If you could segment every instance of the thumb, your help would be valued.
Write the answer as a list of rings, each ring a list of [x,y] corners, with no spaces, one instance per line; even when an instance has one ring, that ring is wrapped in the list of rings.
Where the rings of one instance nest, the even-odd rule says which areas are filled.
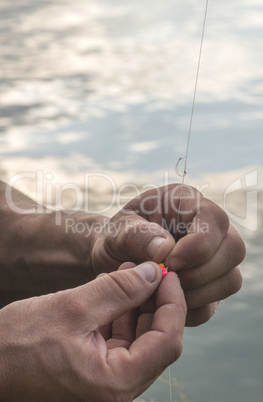
[[[133,268],[124,270],[117,271],[101,276],[87,284],[74,289],[70,292],[70,298],[74,298],[69,303],[77,306],[83,305],[81,309],[83,313],[79,320],[79,324],[83,325],[85,331],[95,331],[103,326],[111,323],[125,313],[137,307],[143,303],[154,293],[161,281],[162,277],[162,272],[159,266],[152,262],[146,262]]]
[[[150,222],[138,215],[133,214],[128,217],[118,214],[116,217],[117,221],[108,225],[102,235],[97,240],[93,249],[92,260],[96,272],[109,272],[122,262],[128,261],[132,261],[138,264],[139,263],[150,260],[158,263],[162,262],[175,246],[175,241],[172,235],[165,229],[156,222]]]

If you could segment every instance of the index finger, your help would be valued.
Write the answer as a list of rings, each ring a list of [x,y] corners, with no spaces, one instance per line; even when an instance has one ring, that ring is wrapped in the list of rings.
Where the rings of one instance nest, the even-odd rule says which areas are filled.
[[[182,352],[183,338],[183,334],[187,310],[183,292],[178,277],[175,273],[170,272],[162,281],[156,293],[156,301],[157,309],[153,316],[152,326],[150,330],[137,338],[132,344],[126,354],[123,354],[121,358],[127,360],[126,362],[122,361],[120,367],[125,366],[125,371],[129,380],[135,387],[143,383],[147,383],[162,373],[164,369],[179,358]],[[110,349],[109,354],[118,352]],[[110,361],[114,360],[111,355]]]
[[[176,237],[179,239],[169,254],[165,257],[165,265],[174,270],[178,270],[200,265],[208,261],[213,255],[219,247],[227,233],[229,228],[229,220],[227,215],[220,207],[204,197],[200,197],[197,206],[196,201],[192,201],[183,199],[181,203],[182,205],[180,213],[180,222],[177,221],[177,230]],[[167,217],[171,220],[171,216]]]

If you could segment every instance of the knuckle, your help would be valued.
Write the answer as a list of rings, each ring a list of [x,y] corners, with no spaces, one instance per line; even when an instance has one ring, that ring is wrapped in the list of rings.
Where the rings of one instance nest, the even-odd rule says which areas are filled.
[[[129,275],[127,275],[127,272],[123,271],[118,271],[118,275],[117,276],[115,272],[109,274],[107,280],[111,282],[110,286],[109,286],[109,282],[107,285],[110,287],[116,289],[115,294],[120,296],[121,298],[123,294],[131,300],[129,301],[134,301],[134,298],[138,292],[135,292],[135,289],[138,289],[138,285],[140,282],[140,277],[139,275],[137,276],[135,271],[131,271]]]
[[[133,222],[126,227],[125,245],[126,246],[132,242],[134,238],[134,236],[142,230],[143,226],[142,222],[140,220],[138,221],[134,220]]]
[[[219,302],[214,302],[216,303],[211,303],[196,309],[192,309],[188,311],[186,319],[186,326],[191,327],[196,327],[201,325],[209,321],[210,319],[214,314],[216,309]]]
[[[181,332],[180,333],[178,332],[174,338],[172,354],[172,361],[174,362],[179,359],[182,354],[183,350],[183,340]]]
[[[186,316],[187,312],[187,305],[185,297],[183,297],[181,301],[180,306],[179,306],[184,316]]]
[[[133,221],[132,223],[128,224],[126,228],[125,235],[120,239],[120,243],[119,246],[127,251],[130,256],[134,254],[135,250],[137,250],[137,253],[135,253],[137,255],[140,248],[139,245],[143,246],[142,245],[143,240],[144,241],[146,236],[139,236],[140,233],[143,233],[147,235],[147,224],[146,222],[142,222],[139,220],[137,221]]]
[[[207,281],[207,280],[202,269],[197,267],[195,268],[179,272],[178,271],[178,275],[180,279],[181,285],[184,290],[188,290],[200,287],[208,282]]]
[[[234,293],[238,292],[241,289],[243,280],[242,277],[241,271],[240,271],[239,267],[235,267],[232,272],[233,278],[233,289]]]
[[[215,215],[217,224],[220,230],[223,234],[226,234],[229,228],[230,223],[228,215],[227,215],[223,209],[218,206],[215,206],[218,208],[216,208],[214,213]]]
[[[246,253],[246,247],[244,241],[234,227],[231,227],[229,234],[228,242],[229,242],[228,248],[230,255],[231,260],[233,261],[233,265],[237,265],[241,263],[245,257]]]
[[[227,297],[236,293],[241,289],[242,285],[242,276],[239,267],[234,267],[226,276],[226,297]]]
[[[180,302],[178,299],[177,303],[174,306],[174,313],[175,315],[179,315],[183,317],[185,317],[187,313],[187,304],[185,295],[185,293],[181,299],[180,297]]]
[[[203,237],[202,235],[202,240],[199,242],[197,251],[196,251],[198,259],[200,262],[204,262],[208,260],[211,256],[214,248],[212,242],[212,237],[209,235],[204,235]]]
[[[185,297],[186,303],[188,310],[193,309],[198,307],[198,302],[199,298],[198,291],[194,290],[186,290],[185,293]]]
[[[211,216],[213,217],[213,221],[219,229],[224,236],[227,232],[229,228],[230,224],[229,218],[225,211],[219,206],[213,202],[207,199],[206,198],[203,207],[207,209],[207,213]]]

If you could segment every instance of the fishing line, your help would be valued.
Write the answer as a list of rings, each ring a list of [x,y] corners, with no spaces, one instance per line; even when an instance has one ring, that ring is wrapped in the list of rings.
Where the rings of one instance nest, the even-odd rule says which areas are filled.
[[[176,165],[175,170],[178,175],[182,177],[181,188],[181,193],[179,201],[178,214],[178,219],[179,217],[182,197],[183,187],[185,182],[185,178],[187,174],[187,166],[190,143],[190,142],[192,131],[192,127],[195,108],[197,90],[200,68],[201,60],[203,45],[205,29],[206,25],[207,15],[209,0],[206,0],[206,4],[203,23],[203,24],[200,47],[198,61],[196,76],[194,90],[191,112],[187,141],[185,156],[184,157],[180,157]],[[184,169],[182,174],[180,174],[179,169],[179,165],[182,160],[184,160]]]
[[[177,225],[179,222],[179,216],[180,212],[183,189],[185,181],[185,178],[187,174],[187,166],[189,150],[190,142],[192,131],[192,127],[195,108],[197,90],[201,61],[202,53],[204,38],[206,23],[209,0],[206,0],[206,3],[204,16],[202,32],[200,46],[196,76],[194,90],[192,105],[190,119],[187,141],[185,156],[184,157],[180,157],[175,167],[175,170],[178,175],[182,177],[181,186],[181,192],[179,202],[177,221]],[[168,371],[169,380],[170,402],[173,402],[172,389],[171,370],[171,366],[169,366]],[[179,165],[182,160],[184,160],[184,167],[183,172],[184,173],[180,174],[179,169]]]

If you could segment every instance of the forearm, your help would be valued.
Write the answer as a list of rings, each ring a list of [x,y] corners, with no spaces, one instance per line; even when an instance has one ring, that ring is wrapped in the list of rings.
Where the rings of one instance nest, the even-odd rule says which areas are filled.
[[[37,204],[32,200],[14,189],[10,189],[8,201],[5,183],[0,182],[0,302],[1,307],[15,300],[36,295],[51,293],[60,290],[77,286],[93,279],[95,275],[93,271],[91,256],[92,249],[97,236],[96,231],[92,229],[97,225],[103,226],[107,219],[101,216],[85,215],[79,211],[73,215],[62,212],[53,212],[43,208],[42,213],[37,213]],[[79,230],[78,223],[86,229],[86,234]],[[58,225],[58,216],[60,217]]]

